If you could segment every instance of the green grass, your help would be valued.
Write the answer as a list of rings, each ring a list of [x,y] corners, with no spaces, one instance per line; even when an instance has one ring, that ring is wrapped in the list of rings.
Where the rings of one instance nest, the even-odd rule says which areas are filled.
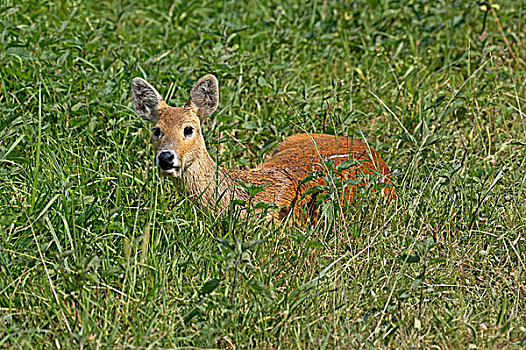
[[[486,12],[478,1],[399,1],[377,0],[308,2],[210,1],[141,2],[133,1],[2,1],[0,10],[0,347],[9,348],[294,348],[522,348],[526,346],[526,28],[526,3],[513,0],[489,1],[500,6]],[[192,84],[205,73],[214,73],[220,81],[220,108],[204,126],[209,152],[227,167],[256,166],[285,137],[303,130],[359,136],[380,152],[393,171],[400,200],[387,206],[375,194],[360,193],[355,206],[313,228],[272,227],[255,219],[247,224],[227,214],[220,217],[196,207],[156,173],[148,125],[132,111],[129,85],[134,76],[146,77],[174,106],[185,102]]]

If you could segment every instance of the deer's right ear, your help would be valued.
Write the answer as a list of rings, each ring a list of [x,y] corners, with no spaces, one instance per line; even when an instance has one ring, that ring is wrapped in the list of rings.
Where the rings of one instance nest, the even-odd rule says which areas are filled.
[[[159,108],[166,104],[165,103],[158,91],[154,88],[144,79],[136,77],[132,81],[131,86],[133,106],[138,115],[144,119],[155,123],[157,121]]]

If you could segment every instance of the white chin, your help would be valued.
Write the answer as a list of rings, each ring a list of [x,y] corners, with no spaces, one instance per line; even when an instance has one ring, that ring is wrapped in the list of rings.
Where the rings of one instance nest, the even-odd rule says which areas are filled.
[[[159,169],[160,173],[162,176],[178,178],[181,177],[181,171],[176,171],[175,169],[171,169],[167,170]]]

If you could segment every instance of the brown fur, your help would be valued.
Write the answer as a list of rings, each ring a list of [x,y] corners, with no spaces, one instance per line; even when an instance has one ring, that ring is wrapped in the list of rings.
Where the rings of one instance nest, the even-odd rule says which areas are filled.
[[[307,213],[311,221],[315,221],[320,215],[315,201],[317,194],[302,196],[310,187],[317,185],[327,185],[323,177],[301,184],[301,180],[314,171],[327,172],[322,159],[330,159],[336,165],[348,160],[364,160],[336,175],[344,180],[357,178],[360,174],[376,174],[378,181],[392,186],[389,169],[378,153],[359,139],[322,134],[296,134],[285,139],[259,167],[249,170],[231,170],[218,166],[208,154],[200,127],[203,116],[207,116],[217,108],[218,93],[216,77],[208,75],[199,80],[192,92],[213,94],[213,96],[194,95],[184,107],[169,107],[161,98],[158,108],[158,116],[155,127],[160,128],[163,133],[162,137],[154,142],[157,152],[171,150],[180,158],[182,166],[181,173],[169,173],[163,174],[173,177],[175,183],[202,206],[212,205],[216,211],[227,207],[233,198],[247,199],[247,195],[236,180],[265,187],[265,191],[258,193],[252,201],[262,201],[276,204],[280,209],[271,212],[270,217],[279,222],[291,214],[294,222],[303,222]],[[365,185],[365,180],[358,184],[346,186],[340,196],[341,205],[352,203],[356,187]],[[141,114],[140,99],[131,84],[136,109],[145,119],[152,120],[150,116]],[[382,194],[390,200],[397,197],[393,186],[382,189]],[[195,133],[192,137],[185,137],[183,131],[185,127],[192,127]],[[142,83],[141,87],[152,88],[149,84]]]

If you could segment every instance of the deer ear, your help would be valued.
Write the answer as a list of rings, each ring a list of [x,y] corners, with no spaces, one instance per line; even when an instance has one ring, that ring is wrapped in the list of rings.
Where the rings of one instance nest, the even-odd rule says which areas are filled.
[[[136,77],[132,81],[131,86],[133,106],[137,114],[146,120],[156,123],[158,117],[158,111],[165,103],[160,94],[144,79]]]
[[[208,74],[199,79],[190,92],[190,97],[187,103],[190,106],[194,109],[201,122],[202,122],[207,118],[218,108],[219,96],[218,81],[214,75]]]

